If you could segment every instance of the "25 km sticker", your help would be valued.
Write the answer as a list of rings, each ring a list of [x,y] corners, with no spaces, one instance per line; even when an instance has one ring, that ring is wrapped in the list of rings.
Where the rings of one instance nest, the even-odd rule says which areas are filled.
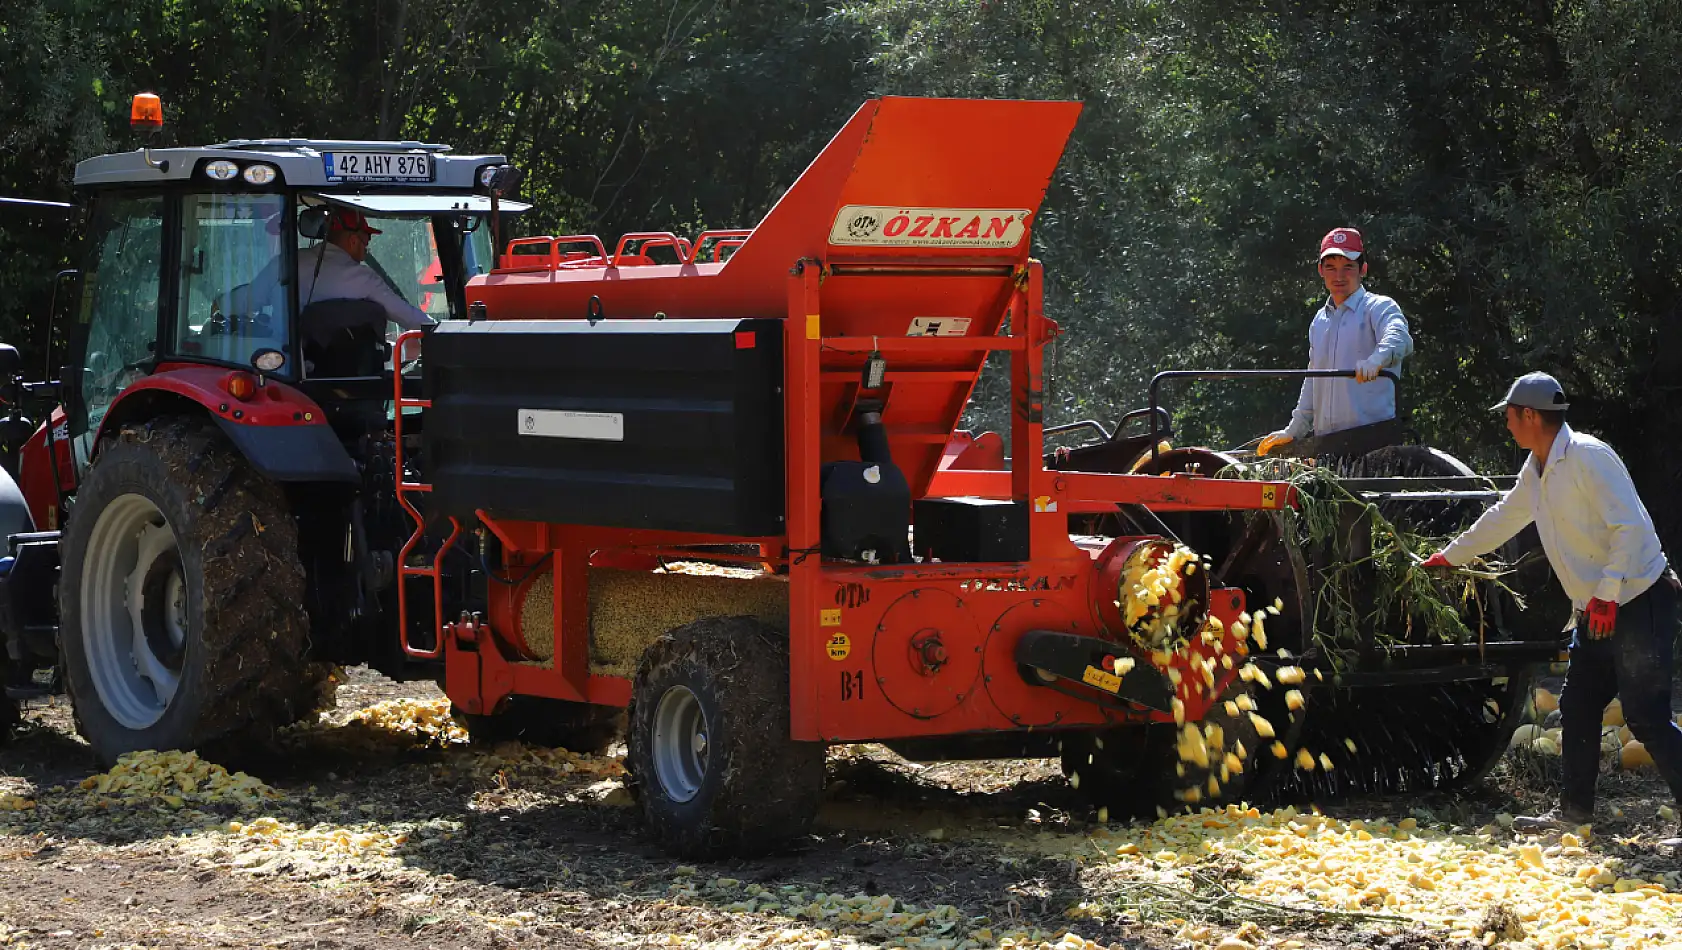
[[[835,661],[840,661],[846,659],[851,649],[850,639],[846,634],[838,632],[832,635],[826,643],[826,648],[829,658]]]

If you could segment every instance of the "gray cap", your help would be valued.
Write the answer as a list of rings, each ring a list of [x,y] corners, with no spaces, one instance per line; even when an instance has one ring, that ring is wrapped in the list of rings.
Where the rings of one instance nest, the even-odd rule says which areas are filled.
[[[1542,372],[1533,372],[1522,376],[1514,381],[1503,400],[1490,408],[1503,411],[1509,405],[1542,410],[1565,410],[1570,408],[1563,390],[1556,378]]]

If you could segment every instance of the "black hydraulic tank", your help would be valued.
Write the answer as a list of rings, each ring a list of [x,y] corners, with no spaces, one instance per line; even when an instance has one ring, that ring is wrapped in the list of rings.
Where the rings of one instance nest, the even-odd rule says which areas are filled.
[[[739,536],[773,535],[784,531],[784,460],[781,319],[631,319],[597,321],[449,321],[429,334],[424,345],[425,396],[433,402],[424,419],[424,471],[433,488],[431,506],[446,514],[469,517],[476,508],[501,518],[606,527],[676,530]]]

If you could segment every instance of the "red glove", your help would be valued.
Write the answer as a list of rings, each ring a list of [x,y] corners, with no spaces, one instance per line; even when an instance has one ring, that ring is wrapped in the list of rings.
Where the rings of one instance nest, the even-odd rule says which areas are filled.
[[[1437,552],[1422,562],[1421,566],[1428,568],[1454,568],[1454,565],[1444,556],[1442,552]]]
[[[1585,612],[1591,636],[1596,639],[1603,639],[1610,636],[1614,632],[1618,605],[1614,602],[1594,598],[1589,601]]]

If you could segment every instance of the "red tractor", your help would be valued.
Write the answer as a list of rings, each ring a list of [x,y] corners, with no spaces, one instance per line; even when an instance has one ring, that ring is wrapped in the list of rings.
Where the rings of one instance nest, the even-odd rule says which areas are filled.
[[[482,225],[501,158],[456,158],[416,144],[252,143],[97,159],[77,171],[94,199],[66,441],[77,449],[47,493],[75,490],[64,535],[19,535],[9,590],[40,589],[61,560],[57,619],[33,613],[7,631],[54,624],[79,722],[102,757],[145,746],[229,746],[310,710],[318,692],[317,664],[366,662],[393,676],[434,676],[477,731],[600,749],[623,711],[631,785],[656,840],[677,854],[699,856],[772,850],[810,827],[822,789],[827,745],[875,740],[917,759],[1055,756],[1096,803],[1129,810],[1444,787],[1480,774],[1501,751],[1526,702],[1531,665],[1554,657],[1553,637],[1524,635],[1495,597],[1469,641],[1394,643],[1335,666],[1314,637],[1318,571],[1284,535],[1294,484],[1239,476],[1237,459],[1204,449],[1163,449],[1165,413],[1154,403],[1072,450],[1047,450],[1042,381],[1044,349],[1061,331],[1043,311],[1041,264],[1029,256],[1031,228],[1081,107],[1073,103],[887,98],[866,102],[753,230],[630,233],[609,248],[593,234],[518,239],[491,260]],[[222,293],[258,266],[247,247],[298,256],[300,221],[318,203],[348,204],[411,226],[416,247],[437,249],[445,284],[437,329],[397,335],[398,351],[424,338],[422,363],[320,380],[298,348],[295,300],[264,316],[216,309]],[[1474,515],[1498,487],[1434,449],[1395,445],[1362,455],[1346,473],[1363,497],[1444,524]],[[284,158],[308,155],[317,173],[348,153],[427,156],[427,183],[307,184]],[[1009,353],[1011,440],[956,428],[991,352]],[[219,160],[238,166],[225,183],[204,172]],[[250,164],[270,165],[273,179],[246,179]]]
[[[447,146],[419,143],[264,139],[106,155],[79,163],[73,181],[85,239],[73,285],[69,367],[60,382],[23,383],[14,349],[0,351],[15,431],[23,401],[42,398],[52,415],[24,443],[14,471],[28,504],[17,504],[11,477],[0,483],[9,546],[0,598],[7,700],[39,694],[53,670],[73,699],[79,727],[102,761],[141,748],[239,747],[321,704],[333,664],[369,663],[396,677],[432,677],[431,665],[411,662],[396,645],[396,550],[409,533],[397,501],[389,402],[394,378],[386,312],[365,300],[301,299],[305,279],[320,273],[330,214],[354,212],[380,230],[362,264],[397,295],[441,321],[466,316],[466,278],[490,270],[494,215],[528,208],[492,192],[510,176],[501,155],[455,155]],[[135,127],[154,130],[162,121],[155,96],[135,100]]]

